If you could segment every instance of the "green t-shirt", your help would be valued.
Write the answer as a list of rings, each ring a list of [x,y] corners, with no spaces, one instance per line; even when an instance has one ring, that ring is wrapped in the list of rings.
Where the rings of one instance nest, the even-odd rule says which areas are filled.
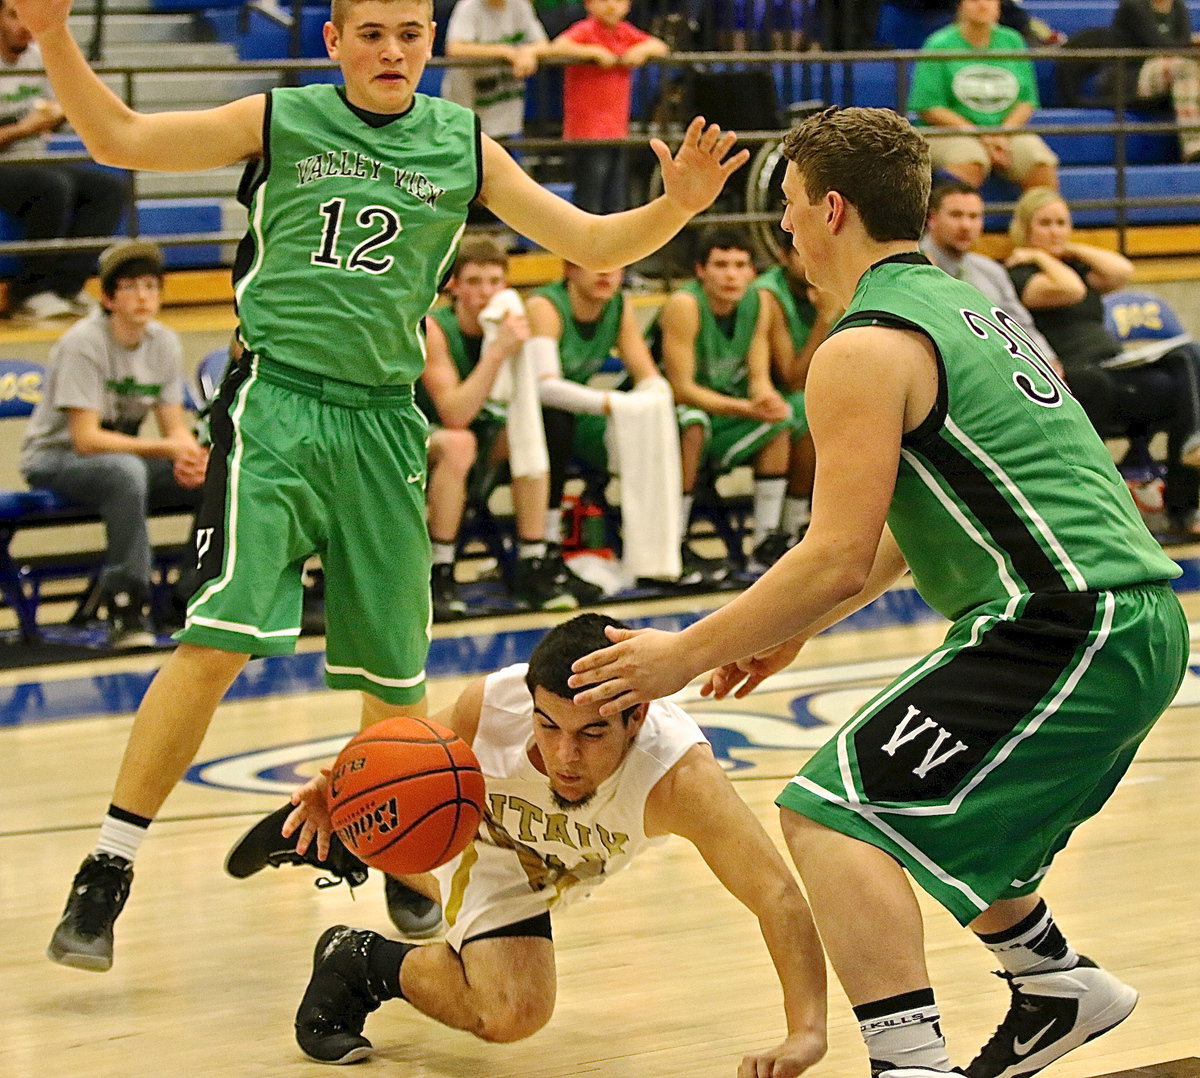
[[[974,51],[978,58],[946,60],[920,60],[915,64],[907,109],[919,113],[935,107],[948,108],[979,127],[998,127],[1017,102],[1024,102],[1037,109],[1039,102],[1033,62],[1027,59],[994,59],[987,56],[988,51],[1025,50],[1025,42],[1017,31],[1001,26],[994,27],[987,49],[976,49],[965,40],[957,25],[953,24],[932,34],[922,46],[922,53],[942,51]]]
[[[481,184],[480,139],[474,114],[447,101],[417,94],[409,111],[376,125],[354,111],[334,85],[323,84],[270,91],[264,125],[264,156],[247,174],[249,229],[239,249],[234,273],[240,332],[250,351],[308,372],[368,386],[415,383],[425,365],[422,322],[455,255],[469,206]]]
[[[886,259],[867,270],[834,333],[859,325],[883,325],[916,330],[931,340],[937,352],[939,387],[937,401],[926,421],[903,437],[900,463],[888,521],[924,600],[949,619],[956,619],[976,606],[1032,592],[1101,590],[1178,577],[1180,570],[1147,531],[1110,455],[1079,404],[1031,346],[1018,325],[987,302],[979,291],[931,266],[923,256],[915,253]]]

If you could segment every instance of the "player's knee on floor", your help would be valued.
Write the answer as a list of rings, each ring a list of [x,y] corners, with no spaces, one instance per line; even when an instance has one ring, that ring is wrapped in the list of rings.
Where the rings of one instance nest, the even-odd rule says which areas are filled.
[[[474,1033],[482,1040],[494,1043],[510,1043],[527,1038],[545,1026],[553,1012],[553,1000],[523,998],[519,999],[501,999],[485,1001],[480,1008]]]

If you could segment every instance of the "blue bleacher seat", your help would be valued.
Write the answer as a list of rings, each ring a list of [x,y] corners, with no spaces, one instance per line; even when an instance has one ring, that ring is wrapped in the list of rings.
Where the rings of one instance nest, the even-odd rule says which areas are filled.
[[[1089,133],[1080,135],[1045,135],[1046,140],[1059,156],[1064,166],[1083,165],[1112,165],[1116,159],[1116,134]],[[1139,132],[1135,130],[1124,135],[1126,159],[1129,164],[1169,164],[1178,162],[1178,143],[1173,134]],[[1113,124],[1116,114],[1110,109],[1054,108],[1037,110],[1031,122],[1035,124],[1076,125]],[[1158,114],[1129,111],[1126,117],[1128,123],[1135,124],[1159,119]]]
[[[1126,169],[1126,192],[1129,197],[1188,196],[1194,199],[1200,198],[1200,169],[1187,165],[1133,165]],[[1069,205],[1075,200],[1113,198],[1116,193],[1116,176],[1114,167],[1087,166],[1060,170],[1060,188]],[[1200,204],[1186,206],[1135,208],[1128,210],[1128,222],[1134,225],[1200,223]],[[1083,227],[1112,226],[1115,222],[1115,211],[1110,209],[1072,210],[1074,224]]]
[[[1054,29],[1069,35],[1089,27],[1110,25],[1117,6],[1116,0],[1025,0],[1024,7],[1032,15],[1042,19]],[[1194,1],[1187,4],[1193,27],[1200,25],[1200,4]]]
[[[278,24],[261,13],[252,9],[244,11],[238,6],[209,6],[205,4],[202,14],[204,19],[216,35],[217,39],[235,45],[241,60],[287,58],[290,54],[291,29]],[[327,54],[323,37],[323,27],[329,16],[329,5],[306,5],[301,9],[300,56],[310,58],[324,58]]]

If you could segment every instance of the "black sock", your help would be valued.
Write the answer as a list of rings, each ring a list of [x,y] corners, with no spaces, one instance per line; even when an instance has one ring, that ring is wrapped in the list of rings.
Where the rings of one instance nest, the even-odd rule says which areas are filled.
[[[374,941],[368,956],[368,985],[371,990],[380,1000],[404,998],[400,982],[400,971],[402,963],[407,953],[415,949],[415,945],[407,944],[379,937]]]
[[[1078,962],[1078,955],[1070,946],[1055,922],[1045,902],[1041,900],[1029,914],[1017,924],[1002,932],[989,934],[977,933],[978,937],[1000,961],[1008,973],[1019,974],[1047,972],[1073,968]]]

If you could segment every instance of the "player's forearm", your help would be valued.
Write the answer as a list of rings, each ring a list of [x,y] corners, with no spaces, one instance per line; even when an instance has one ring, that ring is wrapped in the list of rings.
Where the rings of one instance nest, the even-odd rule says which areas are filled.
[[[557,252],[570,261],[596,271],[621,269],[657,251],[678,234],[693,214],[664,195],[649,203],[631,210],[601,216],[593,215],[575,236],[564,236]],[[561,248],[578,243],[578,247],[572,254]]]
[[[769,915],[760,918],[760,928],[782,987],[788,1034],[809,1033],[824,1037],[827,1020],[827,989],[824,951],[807,904],[798,890],[793,887],[780,893],[778,902]]]

